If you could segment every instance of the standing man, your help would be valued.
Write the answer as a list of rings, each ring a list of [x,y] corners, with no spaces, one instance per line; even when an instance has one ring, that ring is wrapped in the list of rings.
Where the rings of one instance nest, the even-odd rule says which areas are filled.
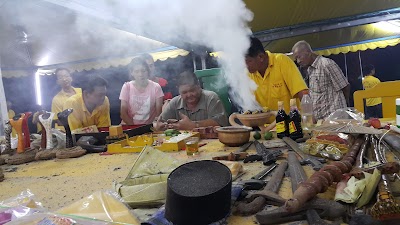
[[[98,76],[91,76],[83,85],[81,94],[77,94],[67,99],[63,107],[64,110],[69,108],[73,108],[73,112],[69,115],[68,120],[69,125],[71,130],[90,126],[95,125],[98,127],[108,127],[111,125],[110,114],[110,107],[108,98],[106,97],[107,89],[107,82],[102,78]]]
[[[258,103],[263,107],[267,107],[272,110],[278,110],[278,101],[284,101],[285,112],[289,112],[290,106],[290,98],[297,98],[301,99],[303,95],[308,93],[308,89],[298,69],[293,61],[287,56],[283,54],[273,53],[264,50],[264,48],[260,40],[254,37],[250,37],[251,44],[245,58],[247,67],[249,72],[249,76],[258,86],[255,92],[255,96]]]
[[[366,114],[366,119],[373,118],[381,118],[383,117],[382,108],[382,99],[380,98],[370,98],[366,99],[366,109],[365,116]],[[382,82],[379,79],[375,77],[375,69],[373,65],[368,65],[363,67],[363,72],[364,78],[363,76],[362,83],[365,90],[373,88],[378,84]]]
[[[57,83],[61,88],[60,92],[57,93],[54,97],[52,101],[51,111],[55,114],[54,119],[57,123],[56,128],[61,129],[63,130],[64,128],[58,121],[57,115],[58,113],[63,111],[63,105],[69,97],[70,97],[76,94],[81,94],[82,92],[80,88],[75,88],[71,85],[72,81],[72,78],[68,69],[64,68],[60,68],[56,69],[55,74],[57,78]]]
[[[144,54],[141,55],[141,56],[146,62],[149,68],[149,80],[150,80],[159,84],[161,87],[163,91],[164,95],[164,100],[169,100],[173,98],[172,94],[168,89],[168,82],[166,79],[159,77],[155,76],[155,69],[154,60],[152,56],[150,54],[146,53]]]
[[[350,88],[349,83],[338,65],[331,59],[320,56],[313,52],[309,44],[305,41],[299,41],[292,48],[293,55],[300,66],[307,68],[307,73],[309,80],[310,96],[312,100],[314,112],[314,116],[317,120],[326,118],[330,114],[338,109],[345,108],[349,104]]]

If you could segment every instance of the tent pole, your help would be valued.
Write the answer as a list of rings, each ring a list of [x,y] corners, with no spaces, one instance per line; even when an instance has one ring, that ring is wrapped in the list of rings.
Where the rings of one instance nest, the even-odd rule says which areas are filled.
[[[8,120],[8,112],[7,107],[6,100],[3,83],[2,77],[1,66],[0,67],[0,99],[4,99],[4,101],[0,101],[0,136],[4,136],[4,133],[5,121]],[[0,66],[1,64],[1,57],[0,59]]]
[[[345,68],[345,73],[347,79],[348,77],[348,72],[347,57],[345,52],[344,54]]]
[[[200,58],[201,56],[201,60],[202,70],[206,69],[206,67],[205,54],[201,54]]]
[[[360,68],[361,79],[361,83],[362,83],[363,73],[362,63],[361,56],[361,51],[358,51],[359,64]],[[362,84],[363,90],[364,88]]]
[[[194,53],[192,51],[192,58],[194,70],[194,72],[197,71],[196,64],[196,57]]]

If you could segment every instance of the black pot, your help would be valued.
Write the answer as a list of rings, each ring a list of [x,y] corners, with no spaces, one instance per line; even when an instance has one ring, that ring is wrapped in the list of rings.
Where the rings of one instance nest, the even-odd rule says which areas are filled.
[[[165,218],[175,225],[204,225],[221,220],[230,212],[231,199],[232,176],[228,167],[221,163],[216,161],[206,160],[187,163],[177,168],[169,175],[167,183],[167,191],[165,211]]]

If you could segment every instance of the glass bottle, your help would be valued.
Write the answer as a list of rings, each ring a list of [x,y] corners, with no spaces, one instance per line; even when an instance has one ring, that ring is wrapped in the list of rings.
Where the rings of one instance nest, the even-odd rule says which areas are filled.
[[[289,117],[284,110],[284,105],[283,101],[278,101],[278,110],[276,118],[276,127],[277,137],[280,138],[287,137],[289,136],[288,121]]]
[[[295,140],[303,137],[303,134],[301,124],[301,116],[298,110],[296,102],[296,99],[291,99],[290,102],[290,108],[291,110],[289,114],[289,125],[288,123],[289,131],[289,135],[291,139]]]

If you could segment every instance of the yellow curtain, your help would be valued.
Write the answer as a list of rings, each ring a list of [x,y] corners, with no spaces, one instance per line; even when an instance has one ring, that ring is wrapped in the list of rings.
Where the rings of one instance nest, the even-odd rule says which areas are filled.
[[[314,51],[318,54],[321,55],[328,56],[332,54],[346,53],[351,52],[364,51],[370,49],[372,50],[378,48],[384,48],[388,46],[394,46],[400,43],[400,38],[395,38],[393,39],[384,40],[369,42],[363,43],[346,46],[330,48],[322,50]],[[210,53],[210,56],[217,57],[221,57],[223,54],[223,52],[219,51],[218,52],[214,52]]]
[[[397,38],[393,39],[379,41],[371,42],[346,46],[333,48],[316,51],[317,54],[321,55],[328,56],[332,54],[346,53],[351,52],[364,51],[368,49],[384,48],[388,46],[394,46],[400,43],[400,38]]]
[[[111,59],[106,59],[97,61],[89,62],[85,62],[67,65],[63,66],[73,71],[77,71],[79,72],[84,70],[101,69],[108,68],[112,66],[115,67],[128,65],[127,64],[131,61],[133,57],[127,57],[123,58]],[[169,58],[175,58],[179,56],[185,56],[189,54],[189,52],[185,50],[181,49],[173,49],[175,50],[170,50],[159,52],[150,53],[153,57],[155,61],[159,60],[163,61]],[[7,78],[28,76],[30,72],[23,70],[3,70],[2,73],[3,77]],[[49,67],[45,70],[51,70],[56,68]]]

